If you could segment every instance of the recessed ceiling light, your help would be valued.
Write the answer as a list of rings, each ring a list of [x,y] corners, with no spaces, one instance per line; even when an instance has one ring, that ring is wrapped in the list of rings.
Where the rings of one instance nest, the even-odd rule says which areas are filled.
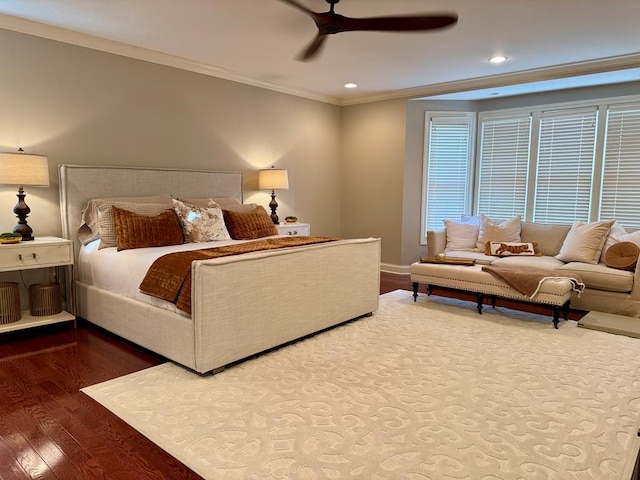
[[[355,83],[347,83],[343,86],[346,88],[350,89],[357,88],[358,85]]]
[[[490,62],[496,64],[502,63],[506,61],[507,59],[507,57],[499,55],[498,55],[490,58],[489,59]]]

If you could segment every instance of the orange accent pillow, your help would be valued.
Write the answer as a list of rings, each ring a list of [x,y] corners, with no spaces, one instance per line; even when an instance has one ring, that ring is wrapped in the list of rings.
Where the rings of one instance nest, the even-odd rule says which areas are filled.
[[[116,246],[118,251],[129,249],[175,245],[184,243],[183,232],[176,212],[172,209],[165,210],[158,215],[152,216],[141,215],[112,205],[114,223],[116,235]]]
[[[605,253],[605,262],[608,267],[624,270],[634,271],[636,266],[640,252],[640,248],[635,243],[629,242],[620,242],[611,246]]]
[[[224,220],[228,231],[232,239],[241,240],[255,239],[267,236],[278,235],[277,229],[270,216],[262,206],[258,205],[251,212],[242,212],[223,209]]]

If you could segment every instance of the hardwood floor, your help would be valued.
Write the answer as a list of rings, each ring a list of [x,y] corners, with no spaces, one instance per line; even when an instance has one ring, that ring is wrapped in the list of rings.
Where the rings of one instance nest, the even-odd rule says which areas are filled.
[[[75,330],[70,323],[0,335],[0,479],[57,479],[172,480],[201,478],[107,410],[79,391],[84,387],[162,363],[165,359],[80,320]],[[381,294],[398,289],[413,290],[408,275],[383,274],[380,288]],[[437,293],[454,295],[454,291]]]

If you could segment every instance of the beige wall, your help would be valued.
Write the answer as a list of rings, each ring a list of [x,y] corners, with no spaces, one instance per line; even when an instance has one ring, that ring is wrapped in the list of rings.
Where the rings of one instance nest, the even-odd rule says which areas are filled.
[[[257,169],[273,165],[289,169],[291,190],[278,192],[280,218],[293,213],[312,226],[312,234],[349,237],[381,236],[383,268],[402,271],[425,251],[419,240],[424,110],[484,110],[640,93],[640,82],[628,84],[491,100],[475,103],[410,101],[402,99],[339,107],[194,73],[0,29],[0,60],[4,68],[0,77],[0,151],[24,150],[50,156],[51,188],[27,188],[27,202],[33,211],[28,220],[36,235],[60,235],[57,174],[56,166],[61,163],[199,168],[245,172],[245,200],[268,205],[269,193],[257,191]],[[16,222],[12,210],[16,200],[14,186],[0,186],[0,231],[11,231]]]
[[[294,214],[311,225],[313,234],[340,236],[341,184],[341,109],[335,106],[203,75],[8,31],[0,30],[0,63],[3,67],[0,77],[0,151],[15,151],[21,146],[26,152],[46,154],[50,161],[51,188],[25,187],[28,204],[32,210],[28,220],[36,235],[60,235],[57,170],[58,163],[199,168],[245,172],[245,201],[255,201],[266,206],[270,200],[268,192],[257,191],[257,169],[275,166],[289,169],[290,190],[278,192],[279,217]],[[17,222],[12,211],[17,187],[0,185],[0,231],[11,231]]]
[[[382,263],[393,265],[399,264],[402,238],[403,179],[406,120],[406,100],[401,99],[343,107],[343,188],[342,231],[345,237],[364,237],[373,236],[382,238]]]

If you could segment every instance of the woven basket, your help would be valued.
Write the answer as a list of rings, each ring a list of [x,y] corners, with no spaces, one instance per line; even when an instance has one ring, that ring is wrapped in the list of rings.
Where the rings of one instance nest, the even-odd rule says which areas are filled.
[[[15,322],[21,319],[22,312],[21,311],[19,288],[17,282],[0,282],[0,324],[7,324]]]
[[[38,284],[29,285],[29,292],[30,314],[33,316],[38,316],[53,315],[61,312],[62,310],[61,287],[59,283],[42,283]]]

